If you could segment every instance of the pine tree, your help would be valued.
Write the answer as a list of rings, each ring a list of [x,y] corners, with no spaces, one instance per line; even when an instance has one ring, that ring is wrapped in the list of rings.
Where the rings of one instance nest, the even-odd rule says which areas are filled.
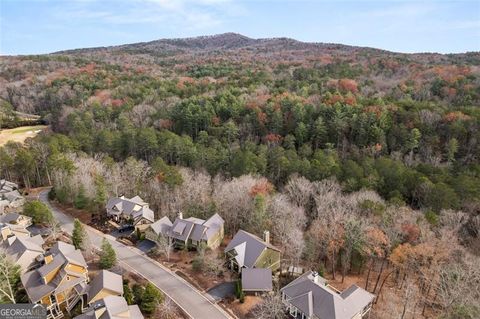
[[[145,288],[140,306],[141,310],[146,313],[150,314],[154,313],[158,305],[163,302],[164,297],[162,293],[151,283],[148,283]]]
[[[110,243],[105,239],[103,239],[101,248],[100,257],[100,261],[99,261],[101,269],[109,269],[115,265],[117,260],[116,259],[116,255],[115,251]]]
[[[80,249],[84,250],[84,246],[87,234],[81,222],[77,219],[75,219],[74,222],[74,228],[72,234],[72,242],[76,249]]]

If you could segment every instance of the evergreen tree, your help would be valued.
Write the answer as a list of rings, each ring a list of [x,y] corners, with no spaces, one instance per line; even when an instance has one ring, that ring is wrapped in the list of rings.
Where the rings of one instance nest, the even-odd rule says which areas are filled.
[[[102,242],[101,250],[100,255],[100,261],[99,261],[101,269],[109,269],[115,265],[117,260],[116,259],[116,255],[115,251],[110,243],[104,238]]]
[[[148,314],[153,314],[157,308],[159,304],[163,302],[164,297],[162,293],[151,283],[148,283],[145,288],[143,292],[142,300],[140,304],[140,309],[144,312]]]
[[[83,225],[78,219],[74,219],[74,228],[72,234],[72,242],[76,249],[80,249],[84,250],[84,246],[86,239],[87,235]]]

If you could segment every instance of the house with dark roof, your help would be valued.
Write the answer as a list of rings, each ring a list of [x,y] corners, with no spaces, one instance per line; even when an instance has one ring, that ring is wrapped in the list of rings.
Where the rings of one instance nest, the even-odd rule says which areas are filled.
[[[62,242],[57,242],[52,247],[44,256],[44,264],[36,269],[25,273],[21,276],[21,280],[31,303],[38,303],[42,304],[47,308],[48,318],[59,318],[63,317],[63,310],[69,311],[80,301],[81,297],[86,292],[88,280],[88,266],[80,250],[78,250],[72,245]]]
[[[267,268],[275,271],[280,268],[280,250],[270,243],[270,233],[267,231],[264,232],[264,238],[262,239],[254,235],[243,230],[239,230],[226,247],[224,251],[228,261],[229,268],[240,273],[243,268]]]
[[[160,236],[168,237],[168,233],[171,228],[173,224],[167,216],[165,216],[160,219],[149,225],[149,226],[145,231],[145,238],[151,241],[156,242]]]
[[[220,215],[216,214],[212,215],[209,219],[205,220],[193,217],[184,219],[182,213],[180,213],[166,234],[174,241],[175,246],[180,247],[186,247],[196,248],[203,244],[207,247],[213,249],[217,248],[221,243],[224,236],[224,221]]]
[[[356,285],[351,286],[342,292],[338,291],[329,285],[325,279],[320,276],[315,272],[310,271],[305,273],[281,289],[282,300],[292,318],[305,319],[359,319],[364,317],[370,310],[375,297],[374,295],[361,288]]]
[[[149,227],[149,225],[155,221],[154,212],[149,208],[149,204],[138,196],[127,198],[124,196],[119,196],[121,197],[109,199],[106,205],[107,216],[111,218],[115,221],[124,224],[130,224],[141,231],[143,231]]]

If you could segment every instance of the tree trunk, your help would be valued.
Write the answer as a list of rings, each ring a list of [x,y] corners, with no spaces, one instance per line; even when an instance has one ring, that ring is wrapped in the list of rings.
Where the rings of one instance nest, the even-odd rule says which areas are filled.
[[[377,298],[375,299],[375,303],[377,302],[381,294],[382,289],[385,283],[388,278],[393,272],[392,270],[391,272],[387,274],[383,280],[381,285],[380,286],[379,290],[377,294]]]
[[[386,259],[386,256],[382,261],[382,262],[379,274],[378,274],[376,282],[374,288],[373,292],[374,294],[376,290],[382,274],[384,267]]]
[[[368,271],[366,280],[365,289],[366,290],[368,291],[368,287],[370,275],[371,271],[373,267],[374,261],[373,257],[371,260],[371,261]]]
[[[333,280],[335,280],[335,252],[333,249],[332,256],[332,270]]]

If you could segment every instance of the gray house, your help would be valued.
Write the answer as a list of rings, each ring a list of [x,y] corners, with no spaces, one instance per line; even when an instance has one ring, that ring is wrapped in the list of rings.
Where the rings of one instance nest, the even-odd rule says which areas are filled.
[[[240,272],[245,268],[268,268],[274,271],[280,269],[280,250],[270,243],[270,235],[268,231],[264,231],[264,240],[252,234],[240,229],[227,246],[224,251],[226,255],[230,269]]]
[[[111,198],[106,205],[107,216],[113,219],[114,221],[127,224],[131,224],[142,231],[149,227],[150,224],[154,222],[154,212],[149,208],[149,204],[138,196],[129,199],[124,196],[116,198]]]
[[[163,236],[168,237],[168,233],[173,225],[169,218],[165,216],[160,219],[149,225],[145,232],[145,238],[152,241],[156,242],[159,236]]]
[[[167,234],[174,242],[177,247],[184,247],[186,246],[195,248],[196,247],[203,243],[209,248],[214,249],[220,245],[224,235],[224,220],[216,213],[207,220],[191,217],[184,220],[181,212],[179,215],[174,222]]]
[[[315,272],[309,271],[296,279],[281,289],[282,300],[292,318],[301,319],[359,319],[364,317],[370,310],[375,297],[374,295],[355,285],[351,286],[342,292],[338,291],[329,285],[325,279],[321,277]]]

